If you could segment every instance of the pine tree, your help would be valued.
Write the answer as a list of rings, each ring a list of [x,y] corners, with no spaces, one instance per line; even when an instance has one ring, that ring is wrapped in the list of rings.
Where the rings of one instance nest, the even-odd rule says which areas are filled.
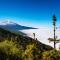
[[[60,39],[57,40],[57,37],[55,32],[56,30],[56,16],[54,14],[52,18],[54,19],[52,19],[53,21],[53,25],[54,31],[53,29],[54,34],[54,38],[49,38],[47,39],[51,42],[54,42],[54,49],[56,49],[56,43],[59,43]]]

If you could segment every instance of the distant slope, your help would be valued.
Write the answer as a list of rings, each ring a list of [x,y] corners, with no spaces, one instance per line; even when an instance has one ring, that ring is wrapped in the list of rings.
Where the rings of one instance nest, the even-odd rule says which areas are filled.
[[[2,41],[6,39],[11,40],[12,38],[13,41],[17,41],[18,44],[22,45],[24,49],[25,49],[27,45],[32,43],[36,44],[38,50],[43,51],[45,51],[53,49],[51,46],[46,45],[42,43],[37,40],[35,40],[29,37],[17,34],[13,33],[10,32],[1,28],[0,29],[0,41]]]
[[[33,29],[37,29],[38,28],[29,27],[20,25],[16,23],[9,21],[2,21],[4,22],[0,22],[0,27],[11,32],[23,35],[27,35],[19,30]]]
[[[0,27],[10,31],[16,31],[28,29],[36,29],[38,28],[29,27],[20,25],[16,23],[9,21],[3,21],[2,23],[1,21]]]
[[[5,29],[12,30],[13,31],[14,30],[19,31],[20,30],[31,29],[36,29],[36,28],[23,26],[16,24],[9,24],[5,25],[0,25],[1,27]]]

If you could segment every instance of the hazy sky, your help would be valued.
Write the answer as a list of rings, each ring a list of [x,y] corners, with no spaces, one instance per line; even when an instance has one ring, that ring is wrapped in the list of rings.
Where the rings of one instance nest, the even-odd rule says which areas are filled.
[[[60,25],[59,26],[60,20],[60,0],[0,0],[0,20],[4,20],[9,19],[19,23],[23,25],[30,26],[37,26],[35,27],[44,26],[51,26],[52,24],[52,14],[53,16],[54,12],[57,17],[57,23],[59,27]]]

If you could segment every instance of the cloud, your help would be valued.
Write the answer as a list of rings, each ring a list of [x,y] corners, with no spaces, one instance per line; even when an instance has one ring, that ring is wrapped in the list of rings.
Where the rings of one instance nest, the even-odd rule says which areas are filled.
[[[37,34],[36,35],[36,38],[41,42],[45,44],[49,45],[53,47],[53,42],[49,43],[48,38],[50,38],[48,37],[53,38],[53,29],[52,28],[48,28],[42,27],[43,28],[35,29],[23,30],[21,31],[27,34],[27,36],[34,38],[33,33]],[[60,33],[59,29],[57,29],[56,33],[56,37],[57,35],[59,40],[60,34]],[[60,44],[55,45],[57,46],[57,50],[59,46],[59,45]]]

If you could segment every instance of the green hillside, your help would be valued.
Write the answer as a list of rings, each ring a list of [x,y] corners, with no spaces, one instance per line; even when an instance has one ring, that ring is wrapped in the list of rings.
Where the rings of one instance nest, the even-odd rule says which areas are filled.
[[[55,50],[50,46],[46,45],[42,43],[37,40],[35,40],[29,37],[21,35],[14,33],[8,31],[1,28],[0,29],[0,60],[59,60],[60,58],[60,52],[59,52]]]

